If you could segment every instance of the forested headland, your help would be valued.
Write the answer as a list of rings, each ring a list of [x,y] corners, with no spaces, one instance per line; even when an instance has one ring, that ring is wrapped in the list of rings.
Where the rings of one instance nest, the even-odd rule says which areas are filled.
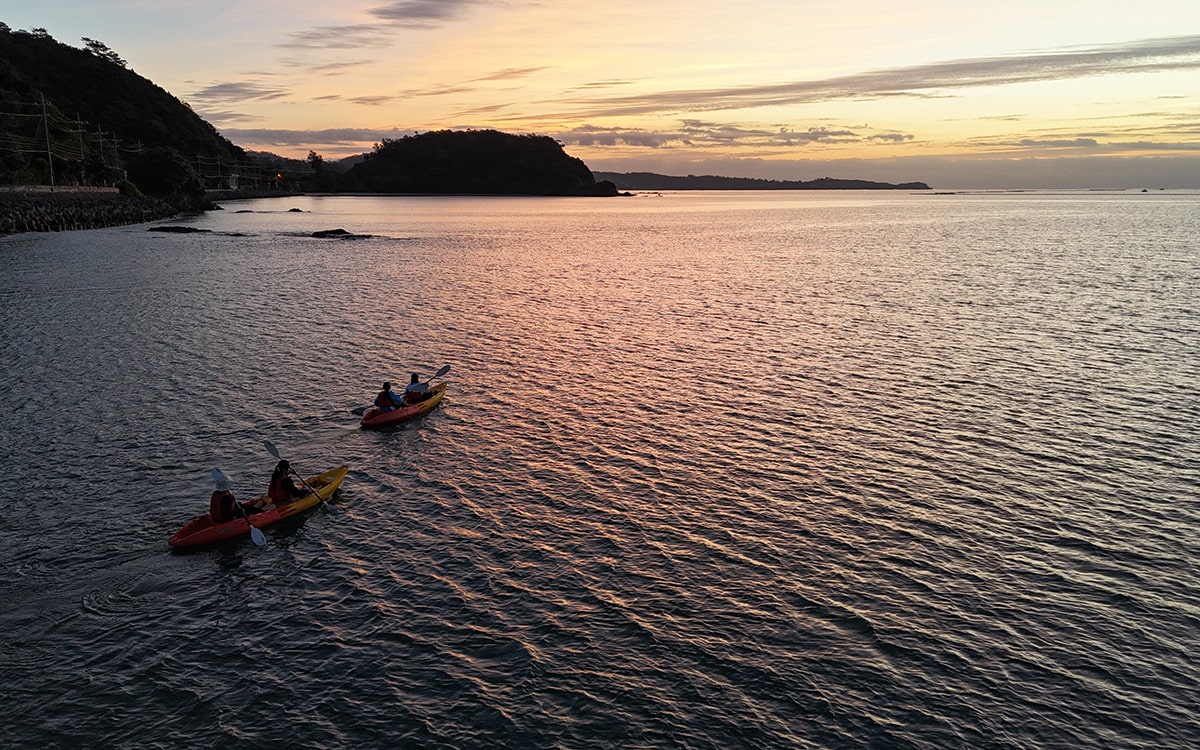
[[[329,192],[574,196],[612,196],[618,193],[612,182],[598,182],[583,160],[567,155],[560,144],[549,136],[517,135],[491,130],[442,130],[417,134],[392,140],[386,139],[345,172],[329,167],[317,154],[309,154],[315,178],[311,181],[318,189]]]

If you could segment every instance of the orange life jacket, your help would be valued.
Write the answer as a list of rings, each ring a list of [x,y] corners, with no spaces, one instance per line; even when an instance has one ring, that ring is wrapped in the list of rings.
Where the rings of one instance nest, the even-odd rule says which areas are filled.
[[[213,491],[210,501],[210,507],[209,514],[211,519],[216,523],[223,523],[232,520],[236,517],[235,511],[236,507],[236,498],[230,491]]]

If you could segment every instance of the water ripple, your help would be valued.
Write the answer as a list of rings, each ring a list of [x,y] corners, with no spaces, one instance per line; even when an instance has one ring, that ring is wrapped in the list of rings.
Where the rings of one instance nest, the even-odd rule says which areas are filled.
[[[0,596],[0,664],[11,686],[1,743],[17,746],[560,747],[1182,748],[1198,734],[1200,620],[1197,407],[1194,196],[949,196],[708,195],[604,201],[301,197],[193,219],[214,234],[160,236],[132,228],[4,239],[0,251],[0,353],[8,364],[0,445]],[[206,504],[214,465],[230,474],[240,497],[264,492],[273,461],[262,440],[270,440],[305,474],[347,463],[352,471],[330,505],[268,532],[265,548],[242,541],[191,554],[167,554],[165,538]],[[361,431],[351,409],[368,403],[379,383],[449,365],[449,394],[438,409],[394,431]],[[375,237],[347,245],[305,236],[334,225]]]

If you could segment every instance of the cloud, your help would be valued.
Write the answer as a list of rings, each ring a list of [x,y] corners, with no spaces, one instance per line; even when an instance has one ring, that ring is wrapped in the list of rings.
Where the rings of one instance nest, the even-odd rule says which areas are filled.
[[[1109,144],[1110,147],[1119,150],[1139,151],[1140,150],[1161,152],[1168,151],[1200,151],[1200,143],[1157,142],[1141,141],[1136,142],[1116,142]]]
[[[371,15],[397,25],[410,27],[425,28],[433,27],[460,18],[464,12],[474,6],[486,4],[483,0],[395,0],[385,5],[369,10]]]
[[[210,85],[193,92],[190,98],[200,101],[223,102],[262,101],[276,99],[288,96],[290,91],[283,88],[270,87],[250,82],[228,82]]]
[[[433,28],[462,18],[471,7],[488,4],[488,0],[395,0],[369,10],[369,14],[381,22],[318,27],[289,33],[286,41],[277,46],[285,49],[314,50],[344,50],[368,48],[386,48],[392,45],[397,28]],[[303,62],[293,59],[285,63],[307,68]]]
[[[346,100],[354,104],[370,106],[379,106],[394,101],[399,97],[384,95],[364,95],[350,98]]]
[[[1026,138],[1018,141],[1012,144],[1003,144],[1006,145],[1016,145],[1021,147],[1046,148],[1095,148],[1100,144],[1095,138],[1085,138],[1081,137],[1073,139],[1043,140]]]
[[[392,95],[364,95],[347,99],[351,103],[376,106],[399,100],[474,93],[480,87],[463,84],[439,84],[423,88],[404,89]],[[514,68],[498,71],[479,78],[472,79],[470,83],[515,79],[545,69],[541,67],[533,68]],[[471,111],[477,114],[507,106],[502,104],[491,107],[483,107]]]
[[[459,111],[454,113],[454,117],[461,119],[472,118],[483,115],[491,115],[509,108],[511,104],[505,103],[494,103],[496,104],[484,105]],[[473,127],[473,129],[486,129],[490,126],[484,125]]]
[[[777,135],[778,141],[782,145],[792,146],[813,143],[849,143],[858,142],[862,140],[855,132],[848,130],[832,130],[822,127],[814,127],[804,131],[797,131],[785,129],[781,129]]]
[[[771,129],[746,127],[705,121],[696,119],[681,120],[678,130],[671,131],[663,130],[654,131],[632,128],[605,128],[587,125],[556,133],[554,137],[564,144],[591,147],[631,147],[653,149],[665,149],[686,148],[694,150],[713,149],[727,150],[730,146],[787,149],[809,146],[882,141],[897,142],[913,140],[915,136],[893,132],[865,135],[857,131],[868,130],[867,126],[855,129],[816,126],[801,130],[785,127]]]
[[[1024,114],[1008,114],[1006,115],[996,115],[970,118],[971,121],[1005,121],[1018,122],[1022,120],[1026,117]],[[962,121],[960,120],[951,120],[954,121]]]
[[[244,123],[257,122],[263,119],[261,116],[231,111],[216,111],[206,110],[197,113],[206,121],[219,129],[222,124],[229,123]]]
[[[608,80],[588,82],[581,84],[576,88],[580,90],[595,89],[604,89],[634,84],[634,80],[614,79]]]
[[[477,88],[466,86],[457,86],[441,85],[420,89],[407,89],[391,94],[366,94],[352,97],[348,97],[341,94],[331,94],[313,98],[314,101],[344,101],[355,104],[367,106],[379,106],[408,99],[470,93]],[[508,105],[495,105],[499,108]],[[480,108],[485,110],[489,108]]]
[[[315,74],[331,76],[343,74],[354,69],[364,67],[374,63],[370,60],[354,60],[317,63],[311,60],[302,58],[285,58],[279,61],[284,66],[291,68],[299,68]]]
[[[476,87],[460,85],[439,85],[421,89],[407,89],[399,92],[398,98],[414,98],[434,96],[440,96],[469,93],[476,91]]]
[[[1144,131],[1105,133],[1097,132],[1058,137],[1020,137],[971,139],[967,145],[975,152],[985,156],[1010,155],[1036,155],[1042,152],[1073,152],[1077,154],[1096,154],[1115,155],[1136,152],[1157,152],[1164,155],[1171,153],[1200,151],[1200,143],[1171,141],[1153,138],[1151,134],[1159,133],[1159,129],[1148,129]],[[1173,135],[1176,131],[1162,130]]]
[[[710,89],[669,91],[638,95],[574,99],[582,109],[572,114],[579,117],[625,116],[658,113],[725,110],[891,96],[946,96],[959,89],[1120,74],[1200,70],[1200,35],[1134,41],[1122,44],[1067,48],[1019,55],[956,60],[873,71],[828,79]]]
[[[385,48],[391,46],[393,35],[388,27],[374,24],[358,24],[342,26],[324,26],[288,34],[289,41],[282,43],[279,47],[309,50],[326,49],[335,49]]]
[[[362,144],[376,143],[385,139],[394,139],[413,134],[412,130],[357,128],[340,128],[312,130],[258,129],[229,128],[221,131],[225,137],[236,143],[271,144],[278,146],[300,146],[341,144],[352,145],[361,150]]]
[[[602,128],[590,126],[583,126],[554,134],[555,139],[566,145],[602,147],[619,146],[633,146],[658,149],[672,143],[686,143],[686,136],[681,133],[668,133],[622,128]]]
[[[475,82],[505,80],[512,80],[524,77],[548,69],[544,66],[539,67],[517,68],[511,68],[500,70],[482,77],[471,79]]]

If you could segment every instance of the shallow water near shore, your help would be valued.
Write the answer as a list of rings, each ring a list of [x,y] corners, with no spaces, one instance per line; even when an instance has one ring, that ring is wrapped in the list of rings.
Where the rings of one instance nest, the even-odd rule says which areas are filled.
[[[225,210],[173,221],[210,232],[150,233],[145,226],[0,238],[0,410],[0,670],[6,681],[0,747],[439,747],[1184,748],[1200,735],[1200,448],[1200,195],[1193,193],[928,194],[832,193],[668,193],[617,199],[302,197],[227,203]],[[170,553],[165,540],[208,503],[211,468],[221,467],[243,498],[264,492],[273,462],[265,439],[308,476],[343,463],[351,470],[334,502],[266,535],[188,554]],[[368,403],[381,384],[448,365],[446,399],[437,409],[395,431],[362,431],[350,410]],[[358,238],[312,237],[340,227]]]

